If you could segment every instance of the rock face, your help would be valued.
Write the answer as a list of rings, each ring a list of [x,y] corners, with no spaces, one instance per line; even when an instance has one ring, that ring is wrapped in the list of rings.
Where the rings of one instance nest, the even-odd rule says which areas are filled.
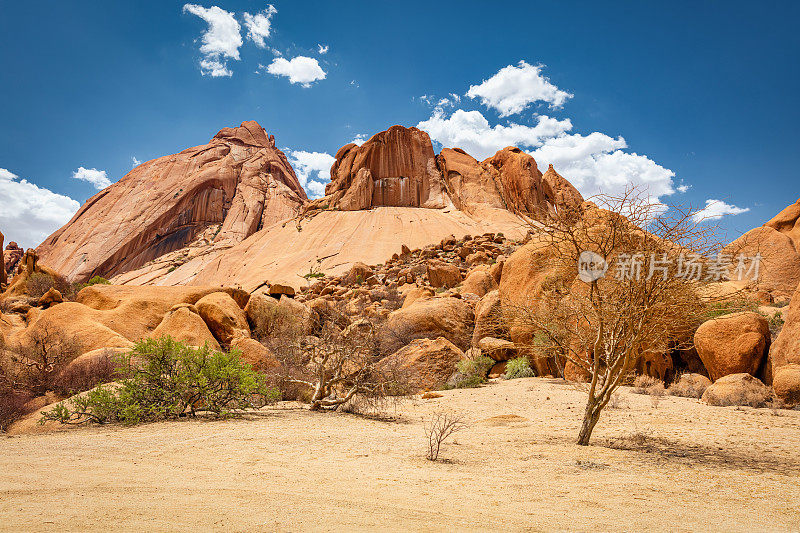
[[[583,200],[577,190],[550,167],[544,176],[539,170],[534,158],[515,147],[507,147],[480,163],[461,149],[445,149],[436,157],[428,134],[418,129],[395,126],[377,134],[360,146],[350,144],[340,148],[331,171],[332,181],[326,189],[326,196],[315,205],[335,206],[343,210],[359,210],[382,206],[441,208],[452,206],[469,214],[479,215],[493,208],[540,217],[561,205],[579,205]]]
[[[772,365],[773,387],[778,398],[788,405],[795,405],[800,404],[800,286],[793,296],[789,306],[784,314],[785,323],[770,351],[770,356]]]
[[[697,330],[694,337],[694,345],[712,380],[717,380],[730,374],[747,373],[754,376],[758,375],[770,344],[770,334],[768,322],[763,316],[752,312],[730,314],[704,322]]]
[[[761,257],[759,268],[758,278],[754,284],[755,289],[766,290],[784,296],[791,295],[800,283],[800,255],[797,251],[797,245],[787,233],[783,233],[767,225],[750,230],[727,246],[726,252],[730,254],[734,260],[730,270],[731,279],[739,282],[736,270],[738,263],[737,256],[742,255],[748,258],[755,257],[758,253]],[[752,282],[753,273],[749,274],[745,271],[743,277],[742,282]],[[751,265],[751,260],[746,259],[746,266]]]
[[[116,183],[100,192],[86,202],[69,223],[50,236],[38,249],[42,262],[74,281],[84,281],[95,275],[111,276],[137,268],[162,255],[183,248],[210,226],[218,225],[217,234],[211,237],[212,242],[236,244],[265,226],[292,217],[307,198],[284,154],[276,148],[274,138],[255,122],[249,121],[236,128],[223,128],[208,144],[149,161],[135,168]]]
[[[442,208],[447,204],[442,178],[435,164],[435,154],[428,134],[416,128],[394,126],[385,131],[378,133],[360,146],[348,143],[336,153],[336,160],[331,169],[331,183],[325,188],[330,204],[347,211],[367,209],[382,206]]]
[[[4,290],[7,283],[7,273],[5,268],[5,264],[4,253],[3,258],[2,265],[0,265],[0,293]],[[0,250],[4,249],[3,248],[4,236],[0,231]]]
[[[3,264],[4,270],[9,280],[12,278],[24,253],[23,249],[19,247],[17,243],[13,241],[9,241],[8,245],[7,245],[3,254]]]

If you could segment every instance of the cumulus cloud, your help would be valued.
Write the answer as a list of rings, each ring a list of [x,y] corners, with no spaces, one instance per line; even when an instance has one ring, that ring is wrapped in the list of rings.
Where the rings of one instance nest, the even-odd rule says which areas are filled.
[[[243,43],[240,31],[240,26],[232,13],[215,6],[207,8],[194,4],[185,4],[182,11],[198,16],[208,23],[208,29],[202,34],[200,51],[203,55],[200,65],[201,74],[216,77],[232,77],[232,72],[227,66],[227,59],[240,60],[239,49]]]
[[[268,72],[276,76],[284,76],[289,78],[291,84],[299,83],[304,87],[310,87],[312,82],[326,78],[326,74],[315,58],[303,56],[298,56],[288,60],[282,57],[276,57],[267,68]]]
[[[305,188],[307,193],[310,198],[318,198],[324,196],[324,190],[325,186],[330,180],[330,169],[336,159],[329,154],[322,152],[292,151],[289,157],[289,161],[292,165],[302,186]]]
[[[134,156],[131,157],[132,165],[134,167],[141,165],[143,163]]]
[[[111,181],[107,177],[106,171],[93,168],[91,169],[87,169],[81,166],[80,168],[72,173],[72,178],[88,182],[92,184],[97,190],[101,190],[111,185]]]
[[[540,147],[531,153],[540,166],[553,164],[557,171],[566,178],[586,197],[601,193],[616,195],[622,193],[630,184],[642,188],[654,199],[674,193],[673,180],[674,172],[659,165],[646,156],[622,151],[628,147],[624,137],[613,138],[600,132],[594,132],[588,135],[572,134],[549,139]]]
[[[244,22],[247,32],[247,38],[253,41],[258,48],[266,48],[265,39],[269,38],[271,31],[271,19],[273,15],[277,13],[277,9],[273,5],[268,4],[267,8],[260,12],[254,15],[247,12],[243,12]]]
[[[546,139],[557,136],[571,129],[572,125],[569,119],[559,120],[545,116],[540,116],[535,127],[512,123],[490,126],[489,121],[478,111],[457,110],[448,118],[441,108],[437,108],[428,120],[420,122],[417,127],[429,133],[430,137],[445,147],[460,147],[479,160],[485,159],[504,147],[513,146],[532,148],[540,146]]]
[[[717,220],[727,215],[735,215],[748,212],[750,208],[740,208],[734,205],[728,204],[723,201],[715,199],[707,199],[705,203],[705,208],[693,214],[692,218],[695,223],[698,223],[704,221]]]
[[[355,137],[349,142],[360,146],[361,145],[368,140],[368,139],[365,134],[361,133],[359,133],[355,135]]]
[[[524,61],[520,61],[517,66],[509,65],[503,68],[490,78],[477,85],[471,85],[465,96],[472,98],[480,98],[481,103],[498,111],[501,117],[507,116],[519,113],[533,103],[540,101],[549,103],[551,108],[558,108],[563,106],[564,102],[573,95],[560,89],[551,83],[548,78],[542,75],[542,65],[531,65]]]
[[[58,194],[22,179],[6,169],[0,167],[0,227],[5,233],[6,243],[12,240],[16,241],[24,248],[37,246],[49,235],[67,222],[80,207],[78,202],[66,196]]]
[[[329,46],[327,45],[318,44],[318,53],[321,55],[327,54],[327,53],[329,50]]]

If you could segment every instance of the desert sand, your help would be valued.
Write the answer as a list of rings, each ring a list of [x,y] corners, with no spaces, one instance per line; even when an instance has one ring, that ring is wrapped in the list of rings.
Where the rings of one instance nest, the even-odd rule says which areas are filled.
[[[119,530],[217,530],[234,531],[363,530],[368,529],[430,531],[474,530],[591,531],[800,531],[800,411],[705,406],[695,399],[641,396],[624,387],[602,417],[589,448],[575,445],[585,395],[575,386],[556,380],[530,378],[495,382],[477,389],[444,391],[441,398],[423,400],[417,396],[389,410],[392,419],[380,420],[344,413],[312,413],[286,402],[240,419],[219,421],[203,420],[150,424],[137,427],[83,427],[38,434],[4,437],[0,441],[0,529],[36,531]],[[424,421],[441,409],[460,413],[468,425],[443,450],[439,463],[425,460]]]

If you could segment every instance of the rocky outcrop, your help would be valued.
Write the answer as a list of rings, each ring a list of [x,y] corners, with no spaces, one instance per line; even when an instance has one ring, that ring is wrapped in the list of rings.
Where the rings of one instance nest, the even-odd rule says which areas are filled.
[[[285,156],[258,123],[249,121],[236,128],[223,128],[208,144],[188,149],[176,154],[149,161],[137,167],[117,182],[97,194],[85,203],[69,223],[50,236],[38,249],[42,262],[74,281],[84,281],[95,275],[108,277],[137,268],[158,257],[182,248],[212,225],[217,227],[210,243],[234,245],[265,226],[294,216],[307,197]]]
[[[536,162],[532,157],[516,147],[504,148],[483,162],[479,162],[459,148],[446,148],[436,157],[428,134],[418,129],[393,126],[387,130],[377,134],[360,146],[350,144],[340,148],[331,171],[331,182],[326,189],[326,197],[314,203],[316,207],[333,207],[348,211],[384,206],[443,208],[452,206],[471,215],[481,215],[493,209],[504,210],[538,217],[546,215],[561,205],[578,206],[584,201],[576,189],[550,167],[544,176],[539,170]]]
[[[443,208],[448,203],[442,179],[435,163],[435,155],[429,135],[418,128],[393,127],[377,134],[360,146],[349,144],[342,147],[336,154],[336,160],[331,169],[331,182],[326,188],[326,203],[347,211],[367,209],[382,206]]]
[[[9,280],[13,277],[16,272],[20,261],[25,251],[14,241],[9,241],[3,253],[3,268]]]
[[[5,267],[5,260],[4,258],[5,254],[3,254],[3,258],[2,265],[0,265],[0,292],[2,292],[7,284],[7,273]],[[0,231],[0,250],[3,250],[4,237]]]
[[[789,307],[784,311],[785,322],[770,351],[770,357],[772,366],[773,386],[776,396],[787,405],[795,405],[800,404],[800,286],[793,295]]]
[[[769,227],[789,237],[794,244],[796,249],[800,250],[800,200],[787,207],[764,225]]]
[[[797,251],[796,244],[789,235],[767,225],[749,231],[726,247],[725,253],[729,254],[733,262],[728,272],[732,281],[741,281],[756,290],[765,290],[781,296],[790,296],[800,283],[800,255]],[[748,271],[756,255],[760,256],[758,273]],[[740,271],[735,270],[739,267],[738,256],[743,256],[746,270]]]
[[[250,336],[250,331],[245,313],[230,295],[220,292],[215,292],[205,296],[198,301],[195,306],[199,315],[207,325],[214,337],[223,345],[229,345],[234,338],[239,335]]]

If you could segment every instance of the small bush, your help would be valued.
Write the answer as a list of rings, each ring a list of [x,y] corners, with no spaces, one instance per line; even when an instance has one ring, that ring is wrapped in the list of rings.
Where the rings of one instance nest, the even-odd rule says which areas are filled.
[[[519,378],[532,377],[535,375],[533,370],[530,365],[529,359],[526,357],[518,357],[507,362],[504,378],[509,380]]]
[[[633,385],[633,392],[639,394],[645,394],[653,396],[662,396],[666,394],[664,383],[660,380],[654,377],[646,375],[640,375],[635,378]]]
[[[450,378],[445,386],[446,389],[465,388],[471,388],[476,387],[486,382],[488,372],[495,363],[491,358],[484,356],[480,356],[475,358],[465,359],[458,362],[457,367],[457,372]]]
[[[117,372],[125,377],[116,384],[102,385],[43,414],[42,421],[55,420],[65,423],[80,423],[91,421],[99,423],[114,422],[130,425],[144,422],[194,416],[200,411],[209,412],[218,417],[229,417],[235,410],[262,405],[279,398],[279,393],[266,385],[265,377],[240,361],[238,352],[219,352],[206,347],[196,349],[167,337],[159,339],[149,339],[138,342],[129,353],[116,357]]]
[[[684,375],[678,377],[670,386],[668,390],[669,394],[674,396],[700,399],[707,388],[707,383],[702,380],[689,378],[692,375]]]
[[[69,282],[63,277],[59,275],[54,276],[41,271],[35,272],[30,276],[26,282],[26,293],[30,296],[37,299],[42,297],[49,289],[54,288],[59,291],[65,300],[74,300],[77,293],[78,286]]]
[[[782,312],[778,311],[774,315],[766,317],[769,327],[771,335],[771,339],[774,341],[782,329],[785,323]]]
[[[109,280],[103,277],[99,276],[94,276],[84,285],[89,286],[96,285],[98,284],[107,285],[111,284]]]

